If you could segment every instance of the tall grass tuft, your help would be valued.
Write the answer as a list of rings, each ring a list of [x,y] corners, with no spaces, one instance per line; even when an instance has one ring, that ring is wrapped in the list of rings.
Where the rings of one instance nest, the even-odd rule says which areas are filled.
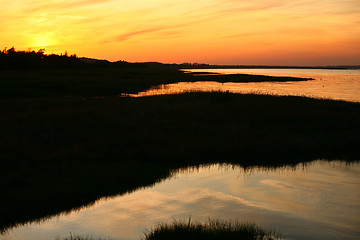
[[[210,219],[204,223],[198,223],[192,222],[191,218],[187,221],[180,221],[174,220],[172,224],[162,223],[150,231],[144,233],[142,240],[161,240],[165,239],[180,240],[180,239],[215,240],[239,239],[246,240],[275,240],[285,238],[280,233],[270,230],[266,230],[259,227],[253,223],[241,223],[237,221],[212,220]]]
[[[96,238],[92,236],[89,235],[85,236],[77,235],[73,235],[71,232],[69,237],[61,238],[59,237],[55,239],[58,240],[111,240],[107,238]]]

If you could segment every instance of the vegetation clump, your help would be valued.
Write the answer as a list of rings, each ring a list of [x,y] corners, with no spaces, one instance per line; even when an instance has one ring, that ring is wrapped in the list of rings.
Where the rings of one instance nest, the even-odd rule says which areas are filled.
[[[0,51],[0,69],[26,70],[31,69],[44,69],[64,67],[71,67],[78,66],[83,64],[75,53],[69,56],[67,52],[63,54],[58,55],[54,54],[45,54],[45,49],[40,49],[36,51],[30,49],[26,51],[18,51],[13,47],[9,49],[5,49]]]
[[[70,236],[69,237],[61,238],[56,238],[56,240],[110,240],[112,239],[104,238],[96,238],[92,236],[88,236],[74,235],[70,233]]]
[[[179,240],[185,239],[190,240],[194,239],[199,240],[225,240],[230,239],[253,240],[273,240],[285,238],[281,234],[271,230],[265,230],[252,223],[241,223],[237,221],[233,222],[229,221],[213,220],[209,220],[205,223],[193,223],[190,218],[187,222],[174,220],[173,224],[160,224],[153,230],[145,234],[142,240],[159,240],[168,239]]]

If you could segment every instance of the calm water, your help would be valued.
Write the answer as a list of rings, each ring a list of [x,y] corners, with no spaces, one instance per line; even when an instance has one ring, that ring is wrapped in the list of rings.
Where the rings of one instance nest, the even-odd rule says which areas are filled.
[[[339,161],[334,162],[316,161],[306,165],[299,165],[294,168],[283,168],[275,170],[258,169],[246,170],[240,167],[234,167],[227,165],[217,165],[205,166],[198,169],[187,169],[174,173],[172,177],[159,183],[154,186],[136,191],[132,193],[108,199],[101,199],[94,206],[64,215],[54,217],[39,224],[31,224],[13,229],[6,234],[0,236],[0,240],[30,239],[28,240],[54,239],[59,236],[69,236],[70,232],[76,234],[109,237],[115,239],[140,239],[145,228],[149,229],[160,222],[171,222],[173,218],[186,220],[189,216],[196,221],[205,221],[209,218],[231,219],[254,222],[263,227],[279,230],[290,239],[360,239],[360,172],[360,163],[349,164]]]
[[[289,82],[239,83],[228,83],[206,82],[182,83],[163,85],[158,89],[152,89],[131,96],[143,96],[180,93],[185,91],[194,90],[208,91],[213,90],[218,90],[245,93],[273,94],[280,95],[287,95],[304,96],[320,98],[328,98],[356,102],[360,102],[360,70],[338,70],[316,69],[194,69],[188,71],[197,72],[212,72],[226,74],[233,74],[240,73],[260,75],[279,76],[286,76],[308,78],[313,78],[313,81]]]

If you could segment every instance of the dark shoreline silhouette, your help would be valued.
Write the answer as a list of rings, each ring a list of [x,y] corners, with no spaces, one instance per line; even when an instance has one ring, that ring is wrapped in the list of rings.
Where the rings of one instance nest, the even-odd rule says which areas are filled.
[[[274,66],[268,65],[217,65],[201,63],[192,63],[170,64],[155,62],[144,62],[132,63],[125,61],[120,61],[112,62],[105,60],[92,59],[92,58],[79,57],[75,54],[68,55],[67,51],[66,53],[58,55],[56,54],[45,54],[45,49],[21,51],[18,51],[13,47],[9,49],[4,49],[0,51],[0,69],[7,70],[5,69],[20,70],[70,68],[86,68],[103,67],[122,68],[126,67],[129,68],[136,67],[165,68],[188,69],[242,69],[246,68],[255,69],[340,69],[360,69],[360,65],[329,66],[289,66],[285,65],[281,66],[275,65]]]
[[[219,93],[189,93],[180,95],[139,98],[80,98],[74,97],[7,99],[0,100],[0,108],[2,115],[0,122],[0,179],[3,196],[0,201],[1,229],[29,221],[43,218],[91,204],[100,197],[121,194],[143,186],[150,185],[169,175],[171,169],[208,163],[227,163],[238,164],[245,167],[256,166],[267,166],[272,167],[295,164],[318,159],[341,159],[350,161],[359,159],[360,108],[359,104],[339,101],[321,100],[296,97],[284,97]]]

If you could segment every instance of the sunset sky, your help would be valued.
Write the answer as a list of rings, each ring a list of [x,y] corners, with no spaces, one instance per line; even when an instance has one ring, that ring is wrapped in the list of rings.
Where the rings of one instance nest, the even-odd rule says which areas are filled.
[[[82,56],[109,60],[111,61],[124,60],[132,62],[153,61],[168,63],[194,62],[216,64],[254,64],[277,65],[341,65],[360,64],[360,0],[293,0],[289,1],[277,0],[270,1],[258,0],[150,0],[0,0],[0,48],[9,48],[13,46],[18,50],[45,48],[47,53],[59,53],[67,51]]]

